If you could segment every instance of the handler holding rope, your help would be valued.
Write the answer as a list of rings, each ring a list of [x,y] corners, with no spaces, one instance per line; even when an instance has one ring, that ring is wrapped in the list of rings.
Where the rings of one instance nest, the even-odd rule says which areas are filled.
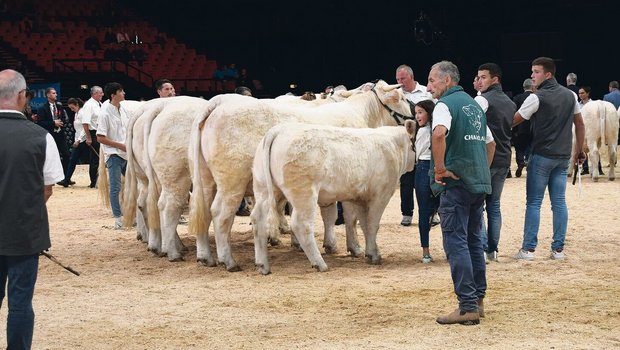
[[[26,83],[22,74],[13,70],[2,70],[0,74],[0,162],[2,169],[0,173],[0,308],[7,290],[8,296],[7,349],[31,349],[34,325],[34,315],[32,301],[38,270],[39,252],[51,247],[46,202],[52,194],[52,185],[63,179],[64,175],[57,148],[51,135],[44,129],[31,122],[22,114],[26,101]]]

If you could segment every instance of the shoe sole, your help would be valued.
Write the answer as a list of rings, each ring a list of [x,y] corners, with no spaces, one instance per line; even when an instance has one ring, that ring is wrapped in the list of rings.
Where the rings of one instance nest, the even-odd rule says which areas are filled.
[[[480,324],[480,320],[478,319],[476,320],[471,320],[452,322],[448,322],[444,323],[438,320],[436,320],[437,323],[443,325],[449,325],[454,324],[467,325],[465,326],[472,325],[478,325]]]

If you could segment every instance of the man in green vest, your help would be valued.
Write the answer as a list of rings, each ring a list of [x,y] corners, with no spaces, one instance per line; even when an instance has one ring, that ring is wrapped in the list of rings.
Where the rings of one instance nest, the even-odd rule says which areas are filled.
[[[454,289],[460,305],[455,311],[437,318],[439,324],[458,324],[470,325],[479,324],[480,317],[484,317],[483,300],[486,290],[486,272],[481,229],[485,196],[491,193],[491,182],[489,166],[494,155],[495,145],[491,133],[486,124],[486,116],[478,104],[458,84],[460,78],[458,68],[452,62],[444,61],[434,64],[429,74],[427,89],[438,102],[433,113],[432,152],[432,166],[430,171],[435,181],[431,185],[434,194],[441,194],[439,211],[440,215],[444,249],[450,266]]]

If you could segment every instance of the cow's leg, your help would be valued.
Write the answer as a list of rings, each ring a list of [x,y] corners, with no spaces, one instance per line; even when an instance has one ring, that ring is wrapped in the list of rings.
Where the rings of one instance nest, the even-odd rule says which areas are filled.
[[[588,146],[590,150],[589,155],[590,173],[591,171],[592,180],[597,183],[599,176],[598,163],[600,159],[600,156],[596,143],[593,143],[588,145]]]
[[[160,213],[162,236],[162,251],[166,253],[169,261],[174,262],[179,261],[183,261],[183,256],[182,252],[184,247],[180,239],[176,230],[181,213],[187,198],[182,195],[177,196],[169,191],[166,187],[162,187],[162,191],[159,199],[158,206]]]
[[[357,226],[358,216],[357,218],[358,205],[351,202],[343,202],[343,214],[345,223],[347,251],[354,257],[360,257],[364,255],[364,253],[359,243],[357,233]]]
[[[138,192],[139,190],[137,201],[137,206],[138,210],[136,212],[137,234],[137,239],[143,242],[148,243],[148,230],[146,218],[146,188],[142,189],[140,185],[138,185]]]
[[[216,241],[216,248],[218,259],[220,264],[224,264],[229,272],[234,272],[242,270],[232,256],[230,241],[230,233],[235,216],[235,214],[244,195],[246,186],[243,185],[236,188],[223,188],[219,186],[212,205],[211,206],[211,211],[213,219],[214,232]]]
[[[192,195],[202,195],[205,203],[204,207],[205,209],[200,215],[205,223],[204,231],[196,232],[197,261],[203,265],[213,267],[217,265],[217,261],[212,254],[209,243],[209,229],[212,219],[211,211],[210,209],[216,193],[216,185],[209,169],[205,167],[201,170],[202,194],[194,192],[193,190]]]
[[[382,215],[390,199],[390,196],[383,196],[383,198],[378,193],[368,204],[366,208],[365,217],[366,221],[362,227],[365,228],[364,233],[366,244],[366,255],[367,259],[370,264],[381,264],[381,256],[376,241],[377,234],[379,227]]]
[[[617,159],[617,145],[613,142],[608,145],[609,162],[610,166],[610,167],[608,175],[608,179],[611,181],[615,181],[615,166]]]
[[[338,215],[337,210],[336,204],[335,202],[330,205],[324,207],[320,207],[321,213],[322,218],[324,226],[324,240],[323,245],[326,254],[337,254],[337,241],[335,235],[334,228],[336,220]]]
[[[268,258],[268,251],[267,247],[271,231],[278,231],[277,226],[279,223],[278,215],[275,211],[277,207],[273,208],[273,202],[269,202],[269,194],[265,186],[258,186],[255,182],[255,204],[250,216],[255,245],[255,264],[258,268],[260,273],[264,275],[271,273]]]
[[[326,271],[328,268],[321,255],[314,236],[314,218],[316,214],[316,209],[317,197],[310,194],[306,195],[299,196],[305,200],[301,201],[291,201],[291,203],[295,209],[292,213],[291,218],[291,224],[294,234],[297,238],[301,247],[311,263],[311,266],[322,272]]]

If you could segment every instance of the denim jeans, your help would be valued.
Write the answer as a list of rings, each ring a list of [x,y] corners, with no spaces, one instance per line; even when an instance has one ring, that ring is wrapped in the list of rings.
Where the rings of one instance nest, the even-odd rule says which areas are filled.
[[[35,315],[33,309],[32,302],[35,284],[37,278],[39,257],[36,253],[35,255],[19,256],[0,256],[0,308],[5,295],[5,286],[8,293],[7,341],[7,349],[30,349],[32,343]]]
[[[79,160],[83,154],[89,154],[90,150],[85,142],[80,142],[77,148],[71,148],[71,156],[69,161],[68,168],[65,180],[70,181]]]
[[[115,154],[111,154],[106,163],[106,166],[108,170],[109,184],[109,193],[110,203],[112,210],[113,216],[117,218],[122,216],[122,213],[119,200],[119,196],[121,188],[121,175],[125,175],[127,161]]]
[[[483,223],[482,227],[483,245],[484,250],[488,253],[497,252],[502,224],[501,205],[500,201],[505,181],[509,168],[490,168],[492,192],[490,195],[486,195],[485,200],[488,224],[488,226]]]
[[[415,194],[418,205],[418,226],[419,230],[421,247],[425,248],[429,247],[430,217],[438,205],[438,198],[432,195],[430,184],[431,179],[428,174],[430,166],[430,160],[419,160],[415,169]]]
[[[548,188],[553,218],[553,240],[551,248],[555,250],[563,249],[567,229],[568,217],[568,210],[566,204],[565,195],[567,179],[567,171],[569,159],[556,159],[546,158],[536,154],[532,154],[528,164],[528,170],[526,182],[526,208],[524,228],[524,237],[522,247],[523,250],[535,250],[537,243],[537,239],[540,221],[540,211],[542,202],[545,194],[545,190]]]
[[[400,178],[400,188],[401,208],[401,212],[403,216],[413,216],[414,204],[414,194],[415,174],[415,170],[403,174]]]
[[[477,301],[485,296],[486,288],[486,267],[483,253],[481,229],[485,194],[474,194],[459,186],[455,186],[447,189],[441,194],[439,210],[440,215],[444,249],[450,266],[455,293],[458,297],[460,311],[478,311]]]

